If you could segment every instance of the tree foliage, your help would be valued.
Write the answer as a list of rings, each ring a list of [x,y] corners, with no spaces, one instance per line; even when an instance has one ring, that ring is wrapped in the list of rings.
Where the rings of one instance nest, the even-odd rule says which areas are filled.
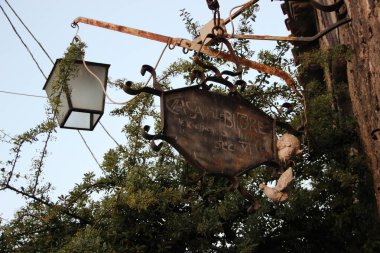
[[[262,208],[251,214],[247,213],[248,202],[237,193],[228,191],[229,182],[225,178],[205,176],[186,162],[180,155],[165,143],[160,152],[152,152],[147,141],[140,136],[140,129],[147,122],[155,122],[156,133],[160,131],[160,115],[154,107],[154,99],[146,94],[138,95],[126,105],[113,111],[112,116],[126,118],[128,123],[122,130],[128,138],[127,143],[110,150],[104,155],[101,177],[89,172],[83,176],[83,180],[68,193],[55,200],[49,198],[50,186],[39,185],[42,166],[33,167],[33,173],[20,189],[11,184],[17,179],[14,170],[24,142],[36,143],[39,137],[52,132],[52,123],[47,123],[13,139],[0,139],[13,143],[14,160],[2,163],[2,190],[12,190],[26,197],[25,206],[18,211],[10,222],[0,224],[0,252],[7,252],[330,252],[380,252],[380,232],[375,210],[370,174],[356,132],[357,122],[349,115],[344,115],[333,107],[334,97],[344,96],[345,89],[338,89],[332,94],[326,89],[325,84],[314,81],[303,86],[307,106],[297,99],[286,84],[260,72],[256,77],[247,76],[251,81],[242,95],[257,107],[296,127],[304,122],[304,109],[307,117],[306,131],[303,136],[304,154],[294,167],[295,179],[291,187],[289,201],[282,203],[270,202],[258,189],[259,183],[272,181],[271,170],[263,166],[255,169],[243,176],[242,183],[260,202]],[[261,51],[258,55],[258,61],[293,73],[292,61],[285,56],[291,45],[279,42],[273,51]],[[189,60],[180,59],[169,66],[158,79],[169,90],[171,79],[181,76],[187,79],[194,64]],[[196,37],[199,26],[184,9],[181,14],[189,32]],[[252,8],[249,15],[243,15],[237,32],[252,31]],[[235,48],[239,48],[239,55],[251,58],[253,53],[247,41],[235,42]],[[297,105],[292,113],[286,114],[281,111],[281,104],[285,101]],[[206,59],[221,67],[232,67],[222,62]],[[121,85],[125,81],[119,80],[114,83]],[[142,87],[144,83],[137,83],[135,87]],[[224,92],[219,86],[215,91]]]

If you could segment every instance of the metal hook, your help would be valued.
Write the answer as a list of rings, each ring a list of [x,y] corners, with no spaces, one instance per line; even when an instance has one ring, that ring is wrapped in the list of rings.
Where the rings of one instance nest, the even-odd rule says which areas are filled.
[[[196,83],[200,84],[203,83],[204,83],[206,79],[204,72],[196,69],[194,69],[191,74],[190,77],[190,82],[193,83],[195,79],[197,79],[201,81]]]
[[[194,69],[191,74],[190,77],[190,82],[193,83],[196,78],[198,80],[197,83],[202,89],[206,90],[210,90],[210,89],[213,85],[214,84],[206,85],[206,77],[203,71],[195,69]]]
[[[157,145],[155,144],[155,140],[162,139],[160,140],[164,140],[164,136],[162,135],[154,135],[148,134],[149,130],[150,130],[150,126],[149,125],[145,125],[141,131],[141,133],[143,137],[144,138],[151,141],[150,143],[153,150],[157,152],[158,151],[162,148],[163,144],[163,142],[161,142]]]
[[[238,57],[237,57],[235,52],[230,43],[226,38],[217,38],[215,39],[221,42],[226,45],[229,51],[229,52],[233,59],[233,61],[236,65],[236,70],[235,72],[229,71],[226,70],[221,73],[223,75],[237,76],[242,74],[243,70],[241,65],[238,60]]]
[[[152,95],[161,96],[162,92],[162,91],[149,87],[145,87],[138,89],[133,89],[131,86],[134,84],[130,81],[128,81],[124,84],[123,88],[124,92],[125,92],[130,95],[137,95],[141,93],[147,93]]]
[[[216,82],[223,85],[227,86],[230,90],[230,92],[234,93],[236,92],[236,88],[233,83],[232,83],[226,79],[221,77],[214,76],[210,76],[206,78],[206,82],[211,81]]]
[[[194,63],[198,65],[204,69],[210,70],[214,72],[214,76],[217,76],[215,77],[221,78],[221,74],[219,70],[214,66],[211,64],[207,64],[201,60],[200,59],[198,55],[196,55],[194,59]]]
[[[80,28],[77,22],[72,22],[71,25],[72,28],[77,28],[77,30],[75,34],[74,39],[77,35],[78,37],[79,28]]]
[[[153,88],[159,91],[162,91],[162,89],[159,83],[158,83],[155,69],[152,66],[148,65],[143,65],[141,68],[140,74],[144,76],[147,71],[152,75],[153,81]]]
[[[210,64],[207,64],[201,61],[199,57],[199,51],[197,54],[194,59],[194,63],[198,64],[199,65],[203,68],[205,69],[212,70],[214,73],[216,77],[221,77],[221,75],[237,76],[242,74],[243,70],[241,65],[239,62],[235,52],[230,43],[226,38],[222,37],[218,37],[212,34],[210,34],[206,37],[210,38],[216,42],[221,42],[227,46],[229,52],[232,57],[232,63],[233,61],[236,65],[236,70],[235,72],[226,70],[220,73],[220,71],[214,66]],[[202,42],[201,49],[203,45],[203,43]]]
[[[242,92],[244,91],[247,85],[247,83],[243,80],[240,79],[235,82],[235,86],[239,86],[241,87],[240,90]]]

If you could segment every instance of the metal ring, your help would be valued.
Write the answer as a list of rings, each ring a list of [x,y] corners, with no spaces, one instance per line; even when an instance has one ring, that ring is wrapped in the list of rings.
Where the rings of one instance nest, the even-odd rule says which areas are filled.
[[[219,10],[215,10],[217,11],[214,11],[214,26],[220,26],[220,14]]]
[[[171,50],[175,49],[176,45],[174,44],[168,44],[168,48]]]
[[[72,22],[71,25],[72,28],[76,28],[79,27],[78,23],[76,22]]]
[[[212,34],[216,37],[223,37],[224,35],[224,29],[220,26],[214,26],[212,29]],[[218,33],[218,31],[221,31],[221,34]]]

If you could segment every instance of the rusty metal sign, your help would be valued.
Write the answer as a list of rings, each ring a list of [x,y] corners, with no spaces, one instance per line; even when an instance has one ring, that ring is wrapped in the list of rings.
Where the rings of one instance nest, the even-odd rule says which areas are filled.
[[[151,141],[151,146],[155,151],[159,151],[163,144],[162,142],[157,145],[155,141],[164,140],[173,146],[187,161],[207,174],[224,176],[230,179],[230,190],[238,190],[251,204],[247,211],[257,210],[259,206],[257,201],[240,183],[238,177],[242,174],[262,164],[279,166],[275,141],[275,120],[243,98],[236,90],[236,86],[245,87],[245,81],[237,80],[234,84],[221,76],[224,75],[238,76],[239,72],[220,71],[195,59],[195,62],[216,73],[212,76],[206,77],[202,71],[194,70],[190,78],[192,82],[197,78],[201,82],[197,85],[168,91],[164,91],[158,82],[154,68],[148,65],[143,65],[141,71],[142,76],[148,71],[152,76],[154,86],[137,89],[132,88],[132,82],[126,82],[123,88],[126,93],[136,95],[143,92],[160,97],[162,128],[160,134],[148,134],[150,126],[144,126],[142,133],[143,137]],[[207,85],[209,81],[225,85],[230,91],[228,95],[209,91],[212,85]],[[240,66],[236,66],[237,70],[241,71]]]
[[[231,177],[237,176],[264,163],[276,160],[274,140],[274,123],[273,119],[254,107],[239,95],[227,96],[201,89],[195,86],[163,92],[161,98],[161,108],[163,127],[162,133],[166,140],[193,165],[204,170],[209,174],[219,174]]]

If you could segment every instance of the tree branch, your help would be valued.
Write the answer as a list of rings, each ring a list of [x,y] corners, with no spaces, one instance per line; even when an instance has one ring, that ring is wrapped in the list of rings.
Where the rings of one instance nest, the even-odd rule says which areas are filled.
[[[60,205],[55,204],[47,201],[34,195],[18,189],[6,183],[5,188],[13,191],[23,196],[34,200],[38,202],[51,208],[59,208],[62,212],[63,213],[73,218],[81,221],[82,223],[91,225],[92,223],[91,221],[67,210],[66,208]]]

